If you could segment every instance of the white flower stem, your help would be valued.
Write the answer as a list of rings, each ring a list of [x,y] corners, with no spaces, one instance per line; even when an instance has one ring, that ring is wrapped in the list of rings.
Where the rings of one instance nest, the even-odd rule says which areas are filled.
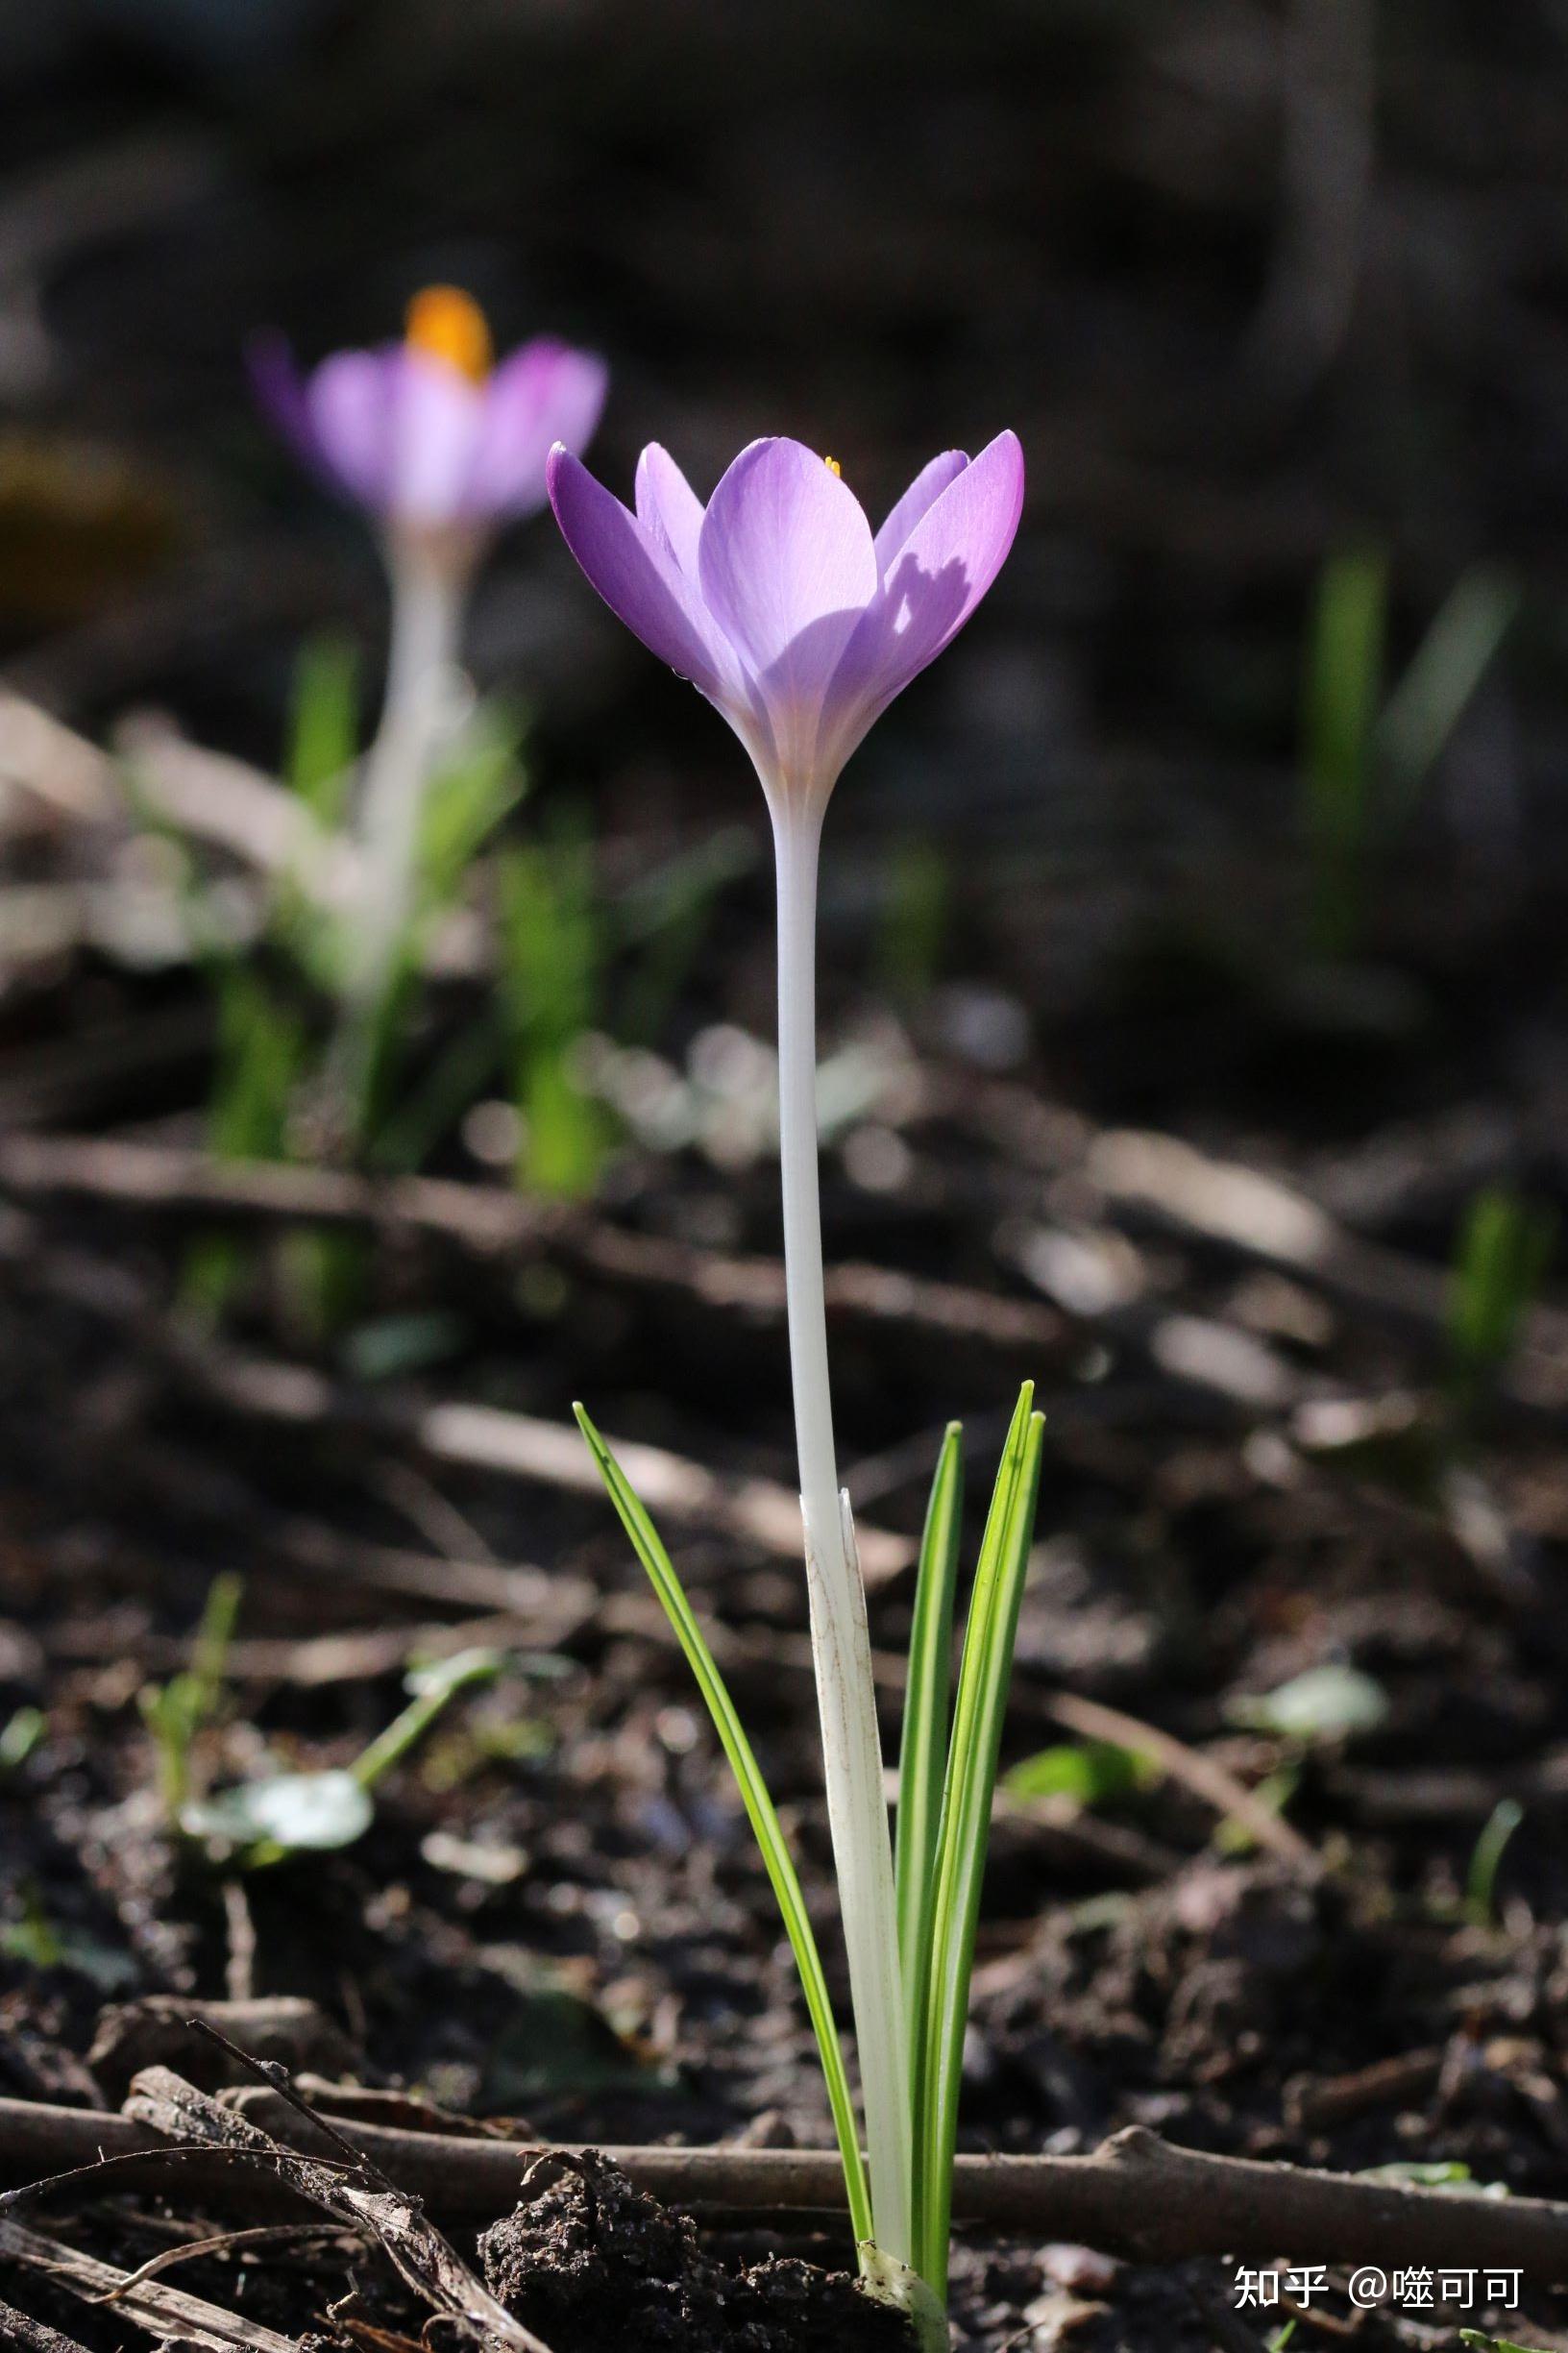
[[[349,984],[349,994],[361,1010],[377,1011],[395,971],[414,908],[420,818],[432,762],[440,745],[451,673],[456,661],[467,570],[445,551],[411,541],[392,544],[387,557],[392,593],[392,623],[386,688],[380,723],[366,763],[357,822],[361,892]]]
[[[778,1025],[781,1175],[790,1347],[811,1614],[828,1810],[847,1955],[865,2111],[870,2188],[877,2241],[884,2253],[907,2265],[912,2255],[909,2075],[898,1955],[893,1857],[863,1582],[839,1488],[830,1398],[819,1189],[816,1100],[815,940],[820,816],[774,809],[773,822],[778,901]]]
[[[370,1109],[390,990],[397,976],[415,905],[420,823],[429,774],[444,733],[450,675],[456,659],[469,566],[441,546],[395,537],[385,551],[393,611],[386,685],[378,734],[363,763],[355,823],[355,897],[350,910],[335,1032],[328,1058],[324,1094],[329,1129],[337,1150],[353,1151]]]

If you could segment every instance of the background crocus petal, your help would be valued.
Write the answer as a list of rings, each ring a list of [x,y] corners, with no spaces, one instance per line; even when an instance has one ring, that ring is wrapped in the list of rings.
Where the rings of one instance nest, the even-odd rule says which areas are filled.
[[[391,403],[391,461],[385,504],[390,521],[437,528],[467,515],[467,488],[472,478],[484,413],[485,390],[453,366],[406,347],[394,355],[396,373]]]
[[[326,470],[324,456],[311,419],[306,381],[286,337],[273,331],[253,335],[246,347],[246,367],[256,398],[270,421],[306,460],[321,470]]]
[[[647,445],[638,462],[635,480],[635,512],[645,527],[660,542],[694,586],[698,578],[698,542],[705,510],[678,466],[659,444]]]
[[[309,426],[318,452],[340,483],[356,499],[377,509],[385,504],[391,486],[394,450],[393,385],[401,353],[396,348],[387,352],[347,351],[324,361],[309,379],[306,391]]]
[[[803,701],[820,696],[859,616],[879,585],[870,527],[856,498],[818,454],[792,439],[754,442],[732,462],[708,503],[699,537],[698,572],[703,601],[753,675],[767,682],[769,700]]]
[[[739,725],[746,699],[737,667],[698,597],[664,546],[569,453],[559,447],[551,453],[547,473],[550,499],[565,539],[589,580],[619,618],[665,663],[689,679]]]
[[[466,491],[466,505],[474,515],[522,515],[545,503],[545,465],[551,447],[558,441],[577,455],[585,449],[600,417],[609,377],[603,361],[551,338],[541,336],[502,360],[482,391],[480,422]]]
[[[845,650],[830,692],[845,758],[888,703],[949,644],[989,589],[1012,545],[1022,508],[1024,475],[1021,448],[1015,433],[1000,434],[934,500],[894,561],[883,587]]]
[[[880,576],[884,578],[915,527],[941,494],[970,463],[967,453],[957,450],[941,453],[920,471],[892,509],[875,537],[874,548]]]

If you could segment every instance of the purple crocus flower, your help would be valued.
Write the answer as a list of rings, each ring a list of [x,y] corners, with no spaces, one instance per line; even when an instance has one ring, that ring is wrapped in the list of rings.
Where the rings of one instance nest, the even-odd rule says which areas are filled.
[[[608,380],[603,361],[550,337],[535,338],[494,364],[486,321],[478,306],[457,288],[429,287],[410,303],[404,340],[375,349],[341,351],[304,374],[282,337],[264,337],[252,350],[252,374],[263,406],[303,456],[331,486],[372,513],[392,536],[450,541],[459,548],[475,549],[502,523],[533,513],[546,502],[545,465],[551,445],[585,448],[599,420]]]
[[[1007,430],[972,460],[959,451],[944,452],[921,470],[876,533],[835,464],[787,437],[757,440],[736,456],[704,509],[674,462],[658,444],[645,449],[637,470],[634,514],[599,484],[565,446],[551,452],[547,474],[551,500],[566,540],[594,587],[643,642],[714,703],[747,748],[776,813],[822,807],[845,764],[880,713],[948,644],[988,590],[1012,544],[1021,510],[1024,467],[1018,440]]]
[[[839,1487],[829,1381],[815,1107],[815,904],[821,815],[844,765],[883,709],[947,645],[990,587],[1013,542],[1021,510],[1024,467],[1017,436],[1005,431],[975,458],[945,452],[923,468],[876,533],[835,465],[790,439],[758,440],[733,460],[705,510],[665,451],[650,445],[637,467],[634,514],[601,487],[564,447],[550,454],[549,495],[566,539],[590,580],[631,630],[720,709],[750,753],[771,806],[777,875],[780,1158],[787,1306],[811,1627],[818,1681],[827,1799],[859,2048],[870,2218],[882,2253],[907,2265],[915,2258],[911,2025],[902,1985],[897,1902],[867,1612],[847,1504]],[[857,2139],[836,2109],[852,2205],[863,2202]]]

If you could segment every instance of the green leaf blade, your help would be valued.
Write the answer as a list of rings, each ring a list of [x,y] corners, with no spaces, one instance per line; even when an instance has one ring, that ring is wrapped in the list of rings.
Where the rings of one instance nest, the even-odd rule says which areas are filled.
[[[902,1980],[910,2024],[912,2060],[923,2032],[930,1956],[930,1932],[950,1706],[953,1625],[963,1503],[962,1429],[955,1421],[946,1429],[932,1484],[918,1570],[899,1766],[894,1869]]]
[[[780,1911],[796,1961],[817,2042],[844,2170],[853,2231],[858,2245],[873,2240],[871,2209],[854,2106],[821,1959],[798,1877],[773,1803],[721,1673],[656,1530],[605,1442],[580,1403],[573,1409],[623,1525],[667,1615],[692,1670],[732,1771]]]
[[[917,2093],[917,2267],[939,2298],[945,2301],[957,2109],[978,1911],[1018,1614],[1034,1529],[1043,1449],[1043,1416],[1032,1411],[1033,1384],[1024,1384],[1009,1433],[980,1554],[965,1639],[944,1793],[931,1936],[930,1990]]]

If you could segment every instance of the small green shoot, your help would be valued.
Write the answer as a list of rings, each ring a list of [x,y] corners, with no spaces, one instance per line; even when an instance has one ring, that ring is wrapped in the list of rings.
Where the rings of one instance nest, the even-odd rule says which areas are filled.
[[[1507,1847],[1524,1821],[1524,1810],[1517,1801],[1507,1797],[1497,1803],[1477,1840],[1467,1875],[1464,1908],[1466,1919],[1477,1928],[1489,1929],[1498,1925],[1497,1885],[1500,1869]]]
[[[306,644],[296,661],[282,772],[285,781],[326,830],[333,830],[343,822],[359,752],[358,656],[353,645],[345,640],[325,635]]]
[[[501,866],[502,930],[504,963],[501,991],[513,1096],[525,1123],[520,1181],[531,1189],[559,1198],[581,1198],[593,1190],[606,1143],[603,1108],[583,1091],[573,1072],[573,1050],[595,1017],[601,988],[602,943],[597,906],[592,847],[578,831],[511,851]]]
[[[876,956],[880,984],[895,1004],[908,1005],[929,991],[939,978],[951,919],[951,861],[936,838],[927,833],[909,834],[894,846],[890,862],[886,900]]]
[[[177,1825],[191,1793],[192,1752],[200,1733],[214,1720],[221,1702],[226,1662],[243,1593],[243,1579],[230,1571],[212,1579],[193,1642],[190,1666],[163,1684],[144,1687],[138,1701],[157,1749],[159,1794],[169,1823]]]
[[[1494,2338],[1475,2330],[1461,2329],[1460,2341],[1465,2346],[1474,2349],[1474,2353],[1540,2353],[1540,2349],[1525,2347],[1513,2341]]]
[[[33,1705],[23,1705],[15,1710],[0,1729],[0,1777],[18,1773],[38,1747],[46,1731],[46,1720],[41,1710]]]
[[[47,1915],[37,1883],[28,1878],[21,1887],[22,1918],[0,1924],[0,1952],[33,1970],[42,1972],[60,1967],[65,1957],[64,1944]]]
[[[1333,556],[1322,570],[1310,640],[1303,734],[1306,805],[1313,870],[1313,932],[1319,951],[1333,956],[1352,946],[1361,925],[1367,844],[1372,830],[1375,723],[1383,674],[1387,601],[1387,560],[1381,552],[1363,549]]]
[[[1086,1811],[1140,1794],[1155,1785],[1163,1777],[1159,1762],[1136,1750],[1100,1739],[1053,1745],[1022,1760],[1006,1775],[1003,1785],[1008,1795],[1021,1802],[1062,1801]]]
[[[1390,568],[1384,551],[1365,547],[1332,555],[1320,575],[1309,636],[1302,726],[1302,778],[1306,831],[1312,876],[1311,932],[1317,952],[1333,959],[1354,951],[1362,935],[1377,862],[1413,813],[1423,790],[1503,645],[1519,608],[1519,591],[1508,579],[1482,568],[1458,579],[1393,689],[1384,697]]]
[[[1473,1407],[1496,1382],[1515,1351],[1525,1320],[1550,1266],[1556,1244],[1556,1220],[1551,1212],[1499,1186],[1480,1191],[1470,1203],[1459,1234],[1450,1281],[1449,1339],[1452,1384],[1462,1406]]]
[[[373,1791],[377,1783],[414,1749],[458,1693],[490,1682],[506,1663],[503,1653],[473,1648],[408,1673],[405,1681],[409,1703],[348,1768],[267,1775],[205,1799],[187,1802],[181,1810],[180,1829],[213,1855],[248,1871],[270,1867],[300,1853],[337,1851],[357,1841],[374,1820]]]

